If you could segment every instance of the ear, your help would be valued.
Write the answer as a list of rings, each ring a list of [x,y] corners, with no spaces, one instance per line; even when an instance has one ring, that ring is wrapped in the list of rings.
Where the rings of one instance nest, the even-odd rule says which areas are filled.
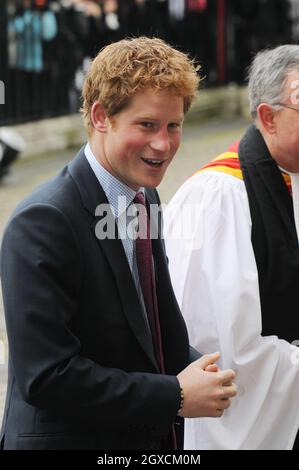
[[[107,131],[107,123],[108,121],[106,112],[102,105],[97,101],[92,105],[91,112],[91,118],[92,124],[95,130],[99,132],[104,133]]]
[[[275,110],[269,105],[265,103],[261,103],[258,107],[257,110],[257,114],[260,122],[263,128],[267,133],[272,135],[275,134],[276,129],[275,118]]]

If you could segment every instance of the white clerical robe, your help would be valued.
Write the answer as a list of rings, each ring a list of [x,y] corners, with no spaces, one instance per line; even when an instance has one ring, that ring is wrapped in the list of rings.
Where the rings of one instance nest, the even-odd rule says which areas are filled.
[[[230,175],[209,170],[197,174],[184,183],[172,199],[165,212],[165,236],[171,276],[177,299],[187,324],[191,344],[202,353],[221,352],[220,368],[233,368],[237,373],[238,396],[232,399],[231,407],[219,418],[185,419],[185,449],[292,449],[299,425],[299,349],[277,336],[261,336],[261,312],[257,268],[251,240],[251,220],[248,199],[243,181]],[[294,312],[297,316],[298,305]]]

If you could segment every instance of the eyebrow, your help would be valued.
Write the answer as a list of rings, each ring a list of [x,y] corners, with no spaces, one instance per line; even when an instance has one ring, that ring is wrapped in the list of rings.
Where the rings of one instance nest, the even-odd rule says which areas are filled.
[[[157,122],[161,120],[156,118],[150,117],[142,116],[140,117],[136,117],[135,120],[153,121],[155,121]],[[180,122],[180,123],[184,121],[184,117],[186,116],[181,116],[177,119],[170,119],[170,122],[176,122],[176,121]]]

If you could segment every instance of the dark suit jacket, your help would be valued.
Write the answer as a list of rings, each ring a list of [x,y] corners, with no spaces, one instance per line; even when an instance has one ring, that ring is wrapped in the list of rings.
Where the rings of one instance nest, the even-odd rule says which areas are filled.
[[[186,329],[171,286],[163,243],[159,238],[153,242],[158,301],[166,370],[166,375],[160,375],[155,361],[150,333],[143,317],[134,283],[121,240],[99,239],[95,237],[95,226],[99,220],[95,215],[95,208],[102,203],[108,203],[105,195],[81,150],[72,162],[56,177],[39,188],[17,207],[4,234],[1,255],[1,277],[10,353],[8,388],[1,436],[3,449],[143,449],[158,448],[175,421],[180,399],[179,385],[175,375],[189,364],[189,347]],[[155,190],[145,190],[149,203],[160,203]],[[183,429],[181,419],[175,429]]]

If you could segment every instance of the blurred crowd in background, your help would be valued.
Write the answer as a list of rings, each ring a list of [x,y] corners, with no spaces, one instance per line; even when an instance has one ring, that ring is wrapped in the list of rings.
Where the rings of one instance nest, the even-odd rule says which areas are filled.
[[[127,36],[148,35],[161,37],[173,45],[197,58],[202,67],[202,73],[205,77],[205,86],[214,86],[233,82],[244,83],[246,69],[254,53],[263,48],[289,42],[296,42],[299,38],[299,0],[59,0],[0,0],[0,79],[5,85],[5,105],[0,107],[0,124],[8,124],[76,112],[80,105],[80,90],[84,74],[92,57],[106,44]]]

